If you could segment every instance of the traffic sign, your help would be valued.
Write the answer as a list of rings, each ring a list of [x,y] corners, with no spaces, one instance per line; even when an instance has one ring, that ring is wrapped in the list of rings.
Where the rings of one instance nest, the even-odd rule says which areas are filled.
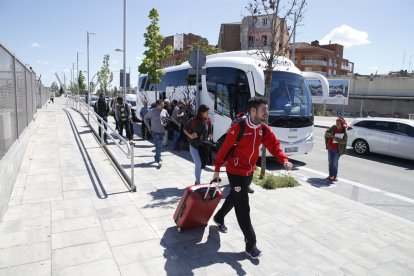
[[[200,49],[196,49],[191,51],[188,57],[188,61],[190,65],[194,68],[201,68],[205,65],[206,61],[206,56],[203,51],[199,50]]]

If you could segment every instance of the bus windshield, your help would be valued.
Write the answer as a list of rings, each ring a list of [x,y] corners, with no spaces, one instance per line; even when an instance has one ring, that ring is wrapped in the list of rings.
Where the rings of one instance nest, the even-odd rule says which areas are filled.
[[[279,72],[275,71],[272,76],[272,80],[270,90],[269,119],[269,124],[271,125],[285,127],[297,127],[309,125],[313,124],[313,117],[312,104],[308,89],[305,84],[304,79],[301,75],[285,72]]]

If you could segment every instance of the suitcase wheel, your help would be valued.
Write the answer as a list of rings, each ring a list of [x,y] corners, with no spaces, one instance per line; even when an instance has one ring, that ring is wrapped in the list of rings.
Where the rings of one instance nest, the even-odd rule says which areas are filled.
[[[180,234],[182,230],[180,227],[179,228],[178,226],[177,230]]]

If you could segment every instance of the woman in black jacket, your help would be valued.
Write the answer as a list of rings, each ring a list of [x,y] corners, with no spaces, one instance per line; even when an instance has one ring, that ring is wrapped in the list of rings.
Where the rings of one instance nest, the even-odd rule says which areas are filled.
[[[206,159],[208,159],[208,146],[204,144],[204,141],[211,139],[212,130],[211,126],[211,122],[208,116],[208,112],[209,108],[205,105],[200,105],[197,111],[196,116],[189,120],[186,124],[183,130],[188,139],[190,152],[194,162],[195,166],[195,184],[200,184],[201,172],[202,168],[204,168],[206,164]]]

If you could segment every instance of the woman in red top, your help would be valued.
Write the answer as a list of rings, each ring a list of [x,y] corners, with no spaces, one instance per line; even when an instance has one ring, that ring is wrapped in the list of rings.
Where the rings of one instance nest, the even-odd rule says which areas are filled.
[[[329,128],[325,133],[325,140],[326,148],[328,151],[329,177],[328,175],[327,180],[332,181],[338,181],[337,173],[338,175],[338,165],[340,156],[346,152],[347,136],[346,129],[347,131],[347,125],[344,119],[339,116],[336,121],[336,124]]]

